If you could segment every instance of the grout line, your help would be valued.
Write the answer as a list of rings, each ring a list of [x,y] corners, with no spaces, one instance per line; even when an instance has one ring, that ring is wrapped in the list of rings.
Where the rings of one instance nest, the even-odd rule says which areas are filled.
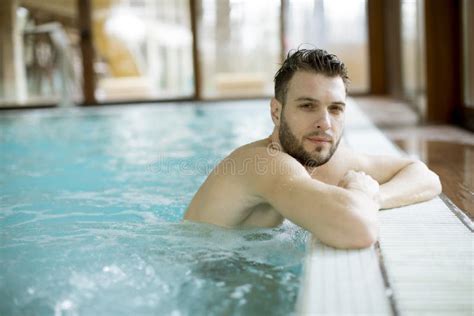
[[[441,199],[457,218],[472,232],[474,232],[474,224],[472,220],[459,208],[443,193],[442,192],[439,196]]]
[[[389,300],[393,316],[400,316],[400,315],[397,303],[394,296],[394,292],[391,286],[386,269],[384,262],[383,256],[381,250],[379,241],[377,241],[374,246],[374,249],[376,253],[378,260],[380,269],[383,279],[385,287],[385,293]]]

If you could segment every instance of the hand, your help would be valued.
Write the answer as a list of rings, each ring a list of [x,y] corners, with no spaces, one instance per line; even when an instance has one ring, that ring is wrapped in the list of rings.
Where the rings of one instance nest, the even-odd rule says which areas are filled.
[[[349,190],[355,190],[363,192],[378,204],[379,202],[379,186],[378,182],[368,175],[363,172],[351,170],[346,172],[343,178],[338,184],[338,186]]]

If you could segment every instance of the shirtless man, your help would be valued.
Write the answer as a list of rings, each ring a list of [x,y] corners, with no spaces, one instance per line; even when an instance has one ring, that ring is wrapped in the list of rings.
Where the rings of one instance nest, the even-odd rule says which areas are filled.
[[[184,218],[189,220],[209,223],[225,227],[239,227],[246,226],[273,227],[281,224],[285,218],[306,229],[323,242],[336,248],[363,248],[371,246],[378,238],[377,213],[379,209],[391,208],[428,200],[438,195],[442,191],[438,176],[427,168],[422,162],[406,158],[362,154],[352,150],[341,142],[344,127],[346,90],[348,82],[347,72],[343,63],[335,56],[323,50],[300,50],[288,55],[275,77],[275,98],[271,98],[271,116],[275,128],[269,137],[238,148],[217,165],[197,192],[189,206]]]

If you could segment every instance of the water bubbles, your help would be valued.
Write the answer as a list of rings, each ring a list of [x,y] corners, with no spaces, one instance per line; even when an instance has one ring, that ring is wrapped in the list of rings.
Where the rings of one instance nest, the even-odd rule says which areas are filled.
[[[137,215],[141,216],[146,224],[156,224],[160,222],[161,221],[159,217],[157,216],[152,212],[140,211],[142,212],[137,212]]]
[[[150,277],[154,277],[155,275],[155,271],[153,267],[149,265],[145,268],[145,274]]]
[[[110,273],[116,275],[124,275],[124,274],[120,268],[115,265],[110,265],[112,266],[104,266],[102,270],[105,272]]]
[[[241,286],[236,287],[232,293],[231,293],[230,297],[235,299],[239,299],[243,298],[245,294],[249,293],[252,287],[252,285],[250,284],[246,284]]]
[[[7,178],[0,198],[4,203],[0,208],[0,218],[5,222],[2,232],[7,239],[1,246],[0,269],[0,292],[14,293],[14,298],[0,302],[20,314],[66,315],[152,315],[157,313],[174,316],[196,314],[207,315],[244,314],[273,315],[288,315],[293,310],[299,280],[288,275],[303,257],[301,233],[287,225],[274,229],[229,230],[210,225],[181,221],[185,207],[211,168],[236,146],[251,141],[258,134],[266,135],[262,118],[267,115],[262,107],[242,107],[235,104],[232,109],[220,106],[200,107],[205,114],[202,121],[196,121],[192,109],[187,107],[144,107],[125,110],[92,110],[43,115],[27,125],[19,124],[8,133],[12,135],[9,153],[2,166]],[[14,280],[17,289],[8,289],[4,280]],[[180,162],[190,162],[191,169],[180,166]],[[211,126],[213,133],[200,133]],[[187,171],[193,171],[197,176],[186,176]],[[73,133],[77,130],[87,130],[89,133]],[[169,130],[180,131],[170,136]]]
[[[105,273],[109,276],[109,281],[116,282],[120,281],[124,279],[125,279],[126,275],[118,266],[114,265],[109,265],[111,266],[104,266],[102,270]]]
[[[93,290],[97,287],[94,281],[86,276],[74,272],[69,281],[70,284],[80,290]]]
[[[170,294],[171,292],[171,286],[167,284],[163,284],[161,288],[162,288],[163,292],[166,294]]]
[[[231,314],[235,311],[258,311],[262,314],[275,314],[271,308],[278,308],[278,315],[288,315],[293,308],[298,287],[298,275],[294,267],[300,263],[304,253],[298,245],[301,239],[294,236],[298,231],[287,225],[272,229],[252,229],[231,230],[203,224],[161,222],[156,224],[134,223],[77,223],[54,226],[54,236],[70,235],[72,239],[60,238],[54,242],[54,257],[47,253],[39,253],[38,262],[52,263],[57,265],[37,265],[45,270],[35,270],[30,279],[40,278],[34,283],[25,283],[23,295],[36,310],[41,303],[50,315],[71,315],[75,313],[100,315],[135,314],[151,314],[158,309],[168,316],[175,310],[187,316],[189,309],[201,304],[195,314]],[[26,306],[22,300],[14,306]],[[275,302],[262,306],[261,301]],[[54,282],[55,288],[46,286]],[[105,237],[99,241],[96,236]]]
[[[54,315],[57,316],[70,315],[72,316],[79,315],[75,312],[74,307],[75,309],[75,305],[71,300],[67,299],[66,299],[59,302],[55,305],[54,311]]]

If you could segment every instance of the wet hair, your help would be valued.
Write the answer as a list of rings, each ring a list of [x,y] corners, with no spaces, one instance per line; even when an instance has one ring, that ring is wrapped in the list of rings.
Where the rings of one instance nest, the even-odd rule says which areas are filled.
[[[349,83],[349,78],[347,74],[347,69],[343,62],[335,55],[321,49],[298,49],[300,50],[290,51],[274,77],[275,87],[275,97],[283,106],[286,102],[289,81],[297,71],[307,71],[325,75],[329,77],[341,76],[347,91],[347,87]]]

